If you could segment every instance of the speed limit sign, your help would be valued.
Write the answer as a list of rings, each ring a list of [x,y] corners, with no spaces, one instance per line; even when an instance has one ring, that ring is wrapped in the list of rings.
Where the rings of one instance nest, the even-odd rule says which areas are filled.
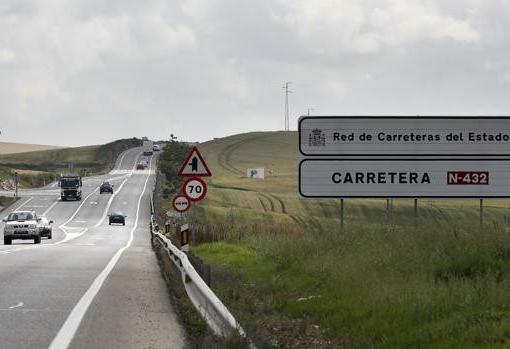
[[[183,187],[183,192],[186,197],[191,201],[199,201],[205,198],[207,191],[207,186],[205,181],[197,177],[193,177],[184,182]]]
[[[182,195],[180,195],[175,197],[172,203],[174,210],[181,213],[185,212],[189,209],[191,205],[189,200],[186,196]]]

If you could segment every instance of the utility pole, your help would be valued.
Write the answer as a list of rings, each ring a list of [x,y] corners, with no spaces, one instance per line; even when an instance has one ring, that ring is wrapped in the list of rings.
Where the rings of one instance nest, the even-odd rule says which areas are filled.
[[[311,111],[315,110],[312,108],[308,108],[307,112],[307,116],[310,116],[311,112]]]
[[[285,84],[283,87],[283,88],[285,91],[285,131],[287,131],[290,129],[289,124],[289,93],[292,93],[292,91],[290,91],[289,86],[292,83],[290,82],[285,82]]]
[[[14,180],[15,190],[14,197],[18,198],[18,190],[19,180],[19,176],[18,172],[15,172],[14,175]]]

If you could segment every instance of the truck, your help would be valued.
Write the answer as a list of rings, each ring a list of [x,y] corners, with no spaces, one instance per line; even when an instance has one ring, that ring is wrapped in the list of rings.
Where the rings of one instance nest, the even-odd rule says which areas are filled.
[[[152,156],[153,154],[153,142],[149,140],[145,140],[147,141],[143,141],[143,155],[146,156]]]
[[[69,199],[82,200],[82,189],[81,191],[82,183],[82,179],[80,175],[76,174],[61,174],[58,184],[61,189],[61,200],[66,201]]]

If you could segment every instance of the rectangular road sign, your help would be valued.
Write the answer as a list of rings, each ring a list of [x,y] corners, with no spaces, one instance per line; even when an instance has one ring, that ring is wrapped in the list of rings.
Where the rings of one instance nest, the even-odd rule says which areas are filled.
[[[306,159],[301,162],[299,168],[299,192],[302,197],[309,198],[510,198],[510,158],[502,159],[436,159],[432,160],[418,159]]]
[[[312,117],[304,116],[299,119],[299,149],[302,156],[358,157],[363,156],[405,156],[412,157],[423,156],[436,157],[451,156],[469,157],[498,156],[510,156],[510,117],[493,117],[473,116],[467,117],[413,116],[336,116]]]

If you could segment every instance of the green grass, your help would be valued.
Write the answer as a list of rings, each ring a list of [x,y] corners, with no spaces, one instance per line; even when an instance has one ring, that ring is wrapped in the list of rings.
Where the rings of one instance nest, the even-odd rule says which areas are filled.
[[[339,200],[302,200],[297,195],[297,136],[289,132],[242,134],[200,145],[215,176],[209,180],[210,189],[207,199],[194,210],[198,240],[205,243],[193,247],[193,251],[220,270],[238,276],[214,283],[214,287],[252,334],[258,334],[262,319],[309,319],[319,324],[326,337],[340,340],[349,348],[502,348],[510,346],[510,202],[503,200],[485,200],[485,224],[482,230],[478,224],[478,200],[419,200],[419,218],[415,225],[412,200],[395,200],[391,222],[386,220],[386,200],[346,200],[346,232],[339,232]],[[263,166],[272,173],[266,180],[251,180],[243,178],[246,167]]]

